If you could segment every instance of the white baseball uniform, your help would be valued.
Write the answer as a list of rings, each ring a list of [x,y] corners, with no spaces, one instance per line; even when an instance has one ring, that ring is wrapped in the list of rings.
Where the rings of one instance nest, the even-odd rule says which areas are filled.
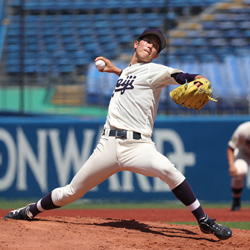
[[[250,167],[250,122],[247,122],[240,124],[234,132],[229,142],[228,141],[228,146],[232,148],[234,151],[235,160],[234,164],[237,170],[237,176],[232,177],[232,187],[237,189],[239,188],[243,188],[244,184],[244,178],[246,177],[248,170],[249,165]]]
[[[116,84],[110,103],[106,122],[104,126],[104,132],[98,144],[93,153],[75,176],[69,185],[52,190],[52,200],[55,205],[62,206],[72,202],[80,198],[91,189],[99,184],[115,173],[122,171],[129,171],[151,177],[158,177],[169,185],[171,190],[183,182],[185,178],[166,157],[157,151],[155,145],[151,139],[154,123],[156,117],[161,91],[166,85],[179,85],[171,75],[183,71],[154,63],[138,63],[124,69]],[[110,135],[110,130],[126,130],[127,139],[114,137]],[[140,134],[141,139],[133,139],[133,131]]]

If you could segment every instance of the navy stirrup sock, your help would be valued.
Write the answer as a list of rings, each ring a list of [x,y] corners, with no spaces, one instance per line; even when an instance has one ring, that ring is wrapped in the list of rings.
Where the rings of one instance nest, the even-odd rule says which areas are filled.
[[[49,210],[61,207],[59,206],[57,206],[53,203],[51,195],[52,192],[49,193],[41,199],[35,204],[31,204],[30,207],[30,211],[33,215],[34,217],[38,214],[44,211],[45,210]]]
[[[196,217],[197,221],[198,221],[206,216],[199,202],[196,197],[187,180],[185,179],[181,184],[172,190],[173,194],[186,206],[188,207],[188,208],[193,214]]]

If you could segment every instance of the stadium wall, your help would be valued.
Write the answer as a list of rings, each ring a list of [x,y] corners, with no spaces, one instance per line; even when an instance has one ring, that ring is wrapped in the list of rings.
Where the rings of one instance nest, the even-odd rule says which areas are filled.
[[[24,198],[40,198],[56,187],[66,185],[87,159],[96,145],[100,137],[105,119],[88,119],[76,117],[56,116],[38,116],[34,115],[24,116],[5,116],[0,116],[0,197],[9,199]],[[156,122],[153,137],[157,148],[162,154],[166,155],[187,178],[199,199],[210,202],[217,201],[231,201],[230,180],[226,156],[227,143],[236,127],[241,123],[249,120],[249,116],[236,116],[178,117],[172,116],[165,118],[158,118]],[[86,194],[84,198],[91,199],[133,201],[176,200],[166,184],[159,179],[146,177],[128,172],[122,172],[113,176]],[[249,199],[250,191],[250,174],[247,175],[243,196],[243,200]]]

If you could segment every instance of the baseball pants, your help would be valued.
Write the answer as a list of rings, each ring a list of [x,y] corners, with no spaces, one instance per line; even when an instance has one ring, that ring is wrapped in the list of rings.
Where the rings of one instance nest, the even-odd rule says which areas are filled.
[[[90,190],[104,181],[112,175],[121,171],[129,171],[151,177],[158,177],[169,185],[171,190],[181,184],[185,179],[181,172],[175,168],[174,164],[171,163],[168,158],[157,151],[154,143],[150,138],[142,136],[142,139],[138,140],[132,138],[122,139],[108,136],[108,134],[105,130],[105,134],[101,136],[100,140],[93,153],[76,174],[70,183],[63,187],[57,188],[52,191],[52,201],[57,206],[63,206],[73,202],[82,197]]]
[[[248,168],[250,164],[250,157],[246,155],[242,152],[237,149],[236,149],[234,153],[235,155],[235,160],[234,164],[237,170],[237,175],[231,178],[231,187],[234,189],[240,189],[244,187],[244,181],[248,171]]]

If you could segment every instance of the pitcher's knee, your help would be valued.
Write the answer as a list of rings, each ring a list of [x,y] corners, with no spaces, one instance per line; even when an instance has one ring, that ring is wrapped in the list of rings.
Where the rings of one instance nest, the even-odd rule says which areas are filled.
[[[73,202],[82,197],[82,195],[76,192],[75,191],[71,185],[70,184],[63,187],[57,188],[52,191],[52,199],[53,203],[57,206],[65,206],[65,205]]]
[[[244,187],[245,176],[239,176],[241,175],[232,177],[232,179],[231,184],[232,188],[239,189]]]
[[[177,169],[175,167],[173,163],[172,165],[167,168],[163,168],[161,172],[161,177],[159,178],[166,182],[169,186],[171,190],[173,189],[184,181],[185,179],[184,175]]]

